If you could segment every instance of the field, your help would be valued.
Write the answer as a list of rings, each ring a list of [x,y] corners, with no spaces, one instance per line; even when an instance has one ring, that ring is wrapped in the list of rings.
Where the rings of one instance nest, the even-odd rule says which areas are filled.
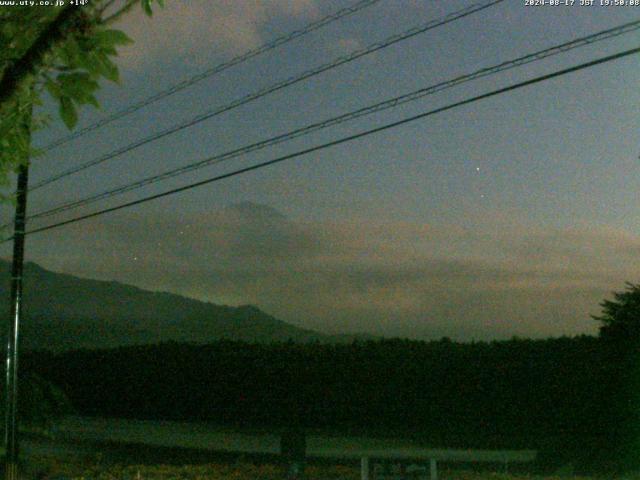
[[[25,480],[37,479],[118,480],[206,480],[210,479],[255,480],[287,479],[287,472],[279,454],[279,436],[267,431],[243,431],[200,424],[69,417],[58,426],[56,440],[33,436],[23,439],[25,462],[23,470]],[[313,453],[305,472],[307,480],[360,480],[359,464],[360,450],[376,450],[383,459],[382,452],[415,452],[420,449],[417,445],[397,439],[380,439],[361,437],[329,437],[317,434],[308,436],[308,452]],[[438,472],[440,480],[640,480],[640,475],[623,477],[591,477],[570,475],[570,468],[566,467],[554,475],[540,476],[517,474],[493,473],[480,463],[482,471],[447,470],[448,464],[439,464]]]
[[[24,470],[27,478],[49,479],[62,478],[84,480],[212,480],[224,479],[241,480],[280,480],[287,478],[286,469],[283,465],[266,464],[258,465],[247,462],[228,464],[218,463],[214,464],[177,466],[173,465],[141,465],[117,463],[107,463],[99,456],[72,459],[65,459],[43,456],[30,458]],[[467,471],[452,471],[442,470],[439,474],[440,480],[596,480],[595,477],[567,476],[534,476],[498,473],[479,473]],[[305,469],[305,478],[311,480],[360,480],[360,473],[357,467],[346,465],[311,465]],[[616,478],[606,477],[608,480],[640,480],[640,475]],[[604,480],[604,476],[597,479]]]

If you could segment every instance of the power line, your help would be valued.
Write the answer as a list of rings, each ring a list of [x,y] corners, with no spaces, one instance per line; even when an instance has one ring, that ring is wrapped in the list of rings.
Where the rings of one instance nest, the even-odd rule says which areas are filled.
[[[276,145],[313,132],[417,100],[467,82],[492,75],[574,49],[615,37],[640,29],[640,19],[632,22],[605,30],[558,45],[488,67],[477,70],[472,73],[464,75],[381,102],[282,134],[193,163],[164,172],[156,175],[78,200],[62,204],[29,216],[29,220],[47,217],[72,209],[88,205],[100,200],[114,197],[171,178],[202,168],[230,160],[239,156],[271,146]]]
[[[440,19],[431,21],[420,26],[414,27],[400,34],[393,35],[384,40],[355,51],[348,55],[339,57],[330,62],[297,75],[240,98],[228,104],[197,116],[183,123],[179,124],[118,149],[98,158],[67,170],[35,184],[29,191],[32,191],[71,175],[114,158],[141,146],[195,125],[203,121],[275,92],[372,53],[435,28],[455,21],[483,10],[504,1],[505,0],[492,0],[482,4],[474,4],[456,12],[451,13]]]
[[[293,31],[274,40],[225,62],[221,63],[138,102],[131,105],[73,133],[53,141],[40,150],[46,152],[104,126],[116,120],[120,119],[162,99],[166,98],[195,84],[205,79],[216,75],[232,67],[276,48],[321,28],[333,22],[362,10],[379,2],[381,0],[361,0],[353,5],[342,9],[319,20],[311,23],[301,29]]]
[[[306,149],[224,174],[220,175],[129,202],[35,229],[27,231],[26,234],[33,234],[49,230],[130,207],[175,194],[218,181],[262,168],[294,158],[308,154],[384,131],[449,110],[531,85],[622,58],[635,54],[640,53],[640,47],[628,50],[544,75],[457,102],[394,122]]]

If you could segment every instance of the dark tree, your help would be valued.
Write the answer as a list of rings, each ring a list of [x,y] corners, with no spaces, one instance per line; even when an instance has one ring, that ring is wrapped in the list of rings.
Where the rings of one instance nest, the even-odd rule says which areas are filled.
[[[614,292],[614,300],[605,300],[600,305],[602,308],[602,315],[592,317],[601,323],[600,332],[601,338],[608,339],[628,344],[630,343],[637,344],[640,339],[640,284],[627,283],[627,287],[626,291],[620,292]]]
[[[60,417],[74,412],[70,401],[64,392],[55,385],[42,377],[32,372],[24,372],[20,379],[19,389],[20,393],[19,418],[20,427],[29,431],[47,435],[51,434],[56,421]],[[0,401],[0,418],[4,418],[5,403]],[[3,392],[5,391],[4,378],[0,382],[0,386]],[[0,431],[4,432],[4,426],[1,426]]]
[[[603,412],[603,417],[606,421],[609,433],[608,442],[613,454],[612,458],[617,467],[627,468],[640,468],[640,460],[638,454],[640,450],[640,284],[627,283],[626,291],[613,293],[613,300],[606,300],[601,303],[602,314],[593,318],[601,323],[600,330],[600,339],[602,343],[604,378],[602,387],[606,396],[606,408]]]

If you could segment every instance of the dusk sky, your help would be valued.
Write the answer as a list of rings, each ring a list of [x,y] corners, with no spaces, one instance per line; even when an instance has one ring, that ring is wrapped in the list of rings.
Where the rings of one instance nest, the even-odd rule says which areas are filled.
[[[447,336],[460,340],[595,334],[600,301],[627,281],[640,282],[640,143],[640,57],[635,55],[494,97],[315,153],[148,203],[27,237],[26,258],[48,269],[96,279],[115,280],[152,290],[168,291],[219,304],[253,304],[289,323],[329,333],[360,332],[425,339]],[[507,0],[482,11],[401,42],[173,134],[33,192],[28,200],[31,214],[436,83],[640,18],[640,7],[579,6],[525,6],[524,0]],[[170,0],[149,19],[136,10],[118,26],[136,41],[120,55],[121,85],[105,84],[99,95],[102,110],[82,109],[79,128],[229,59],[354,3],[350,0]],[[467,0],[382,0],[372,6],[221,73],[32,160],[31,184],[248,94],[386,38],[473,4]],[[460,86],[431,96],[104,201],[29,224],[38,227],[258,163],[563,68],[639,46],[639,30]],[[53,114],[51,127],[34,135],[34,145],[44,145],[67,133],[50,101],[40,111]],[[11,219],[11,208],[2,208],[3,224]],[[10,257],[10,244],[2,244],[1,256]]]

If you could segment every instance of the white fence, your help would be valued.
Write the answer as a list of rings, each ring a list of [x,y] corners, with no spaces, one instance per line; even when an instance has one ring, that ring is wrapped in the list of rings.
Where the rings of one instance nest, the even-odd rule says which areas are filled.
[[[466,450],[444,449],[427,449],[416,447],[407,447],[405,448],[387,448],[378,450],[353,448],[347,450],[326,448],[319,452],[308,451],[308,456],[318,456],[330,458],[359,458],[361,462],[361,480],[403,480],[409,478],[426,478],[426,466],[420,469],[420,466],[429,464],[429,480],[438,480],[437,466],[438,462],[492,463],[501,464],[507,469],[510,463],[524,463],[534,461],[537,455],[535,450]],[[395,470],[388,471],[377,469],[376,462],[398,466]]]

